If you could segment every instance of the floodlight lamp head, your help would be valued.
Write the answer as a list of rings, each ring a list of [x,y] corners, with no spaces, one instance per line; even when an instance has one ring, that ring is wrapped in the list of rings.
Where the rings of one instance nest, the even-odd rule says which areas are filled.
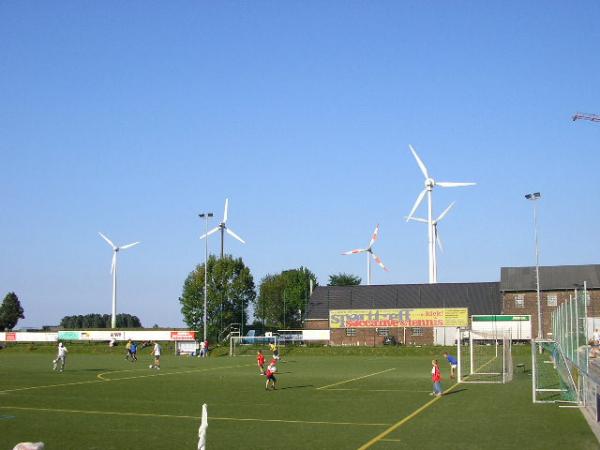
[[[526,194],[525,197],[527,200],[531,200],[533,201],[537,200],[541,198],[541,194],[540,192],[536,192],[534,193]]]

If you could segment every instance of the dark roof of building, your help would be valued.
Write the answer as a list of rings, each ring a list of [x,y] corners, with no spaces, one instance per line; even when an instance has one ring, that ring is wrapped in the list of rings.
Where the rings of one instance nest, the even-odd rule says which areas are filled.
[[[582,284],[586,280],[588,288],[595,289],[600,288],[600,265],[568,265],[564,266],[539,266],[540,282],[540,290],[544,291],[561,290],[571,290]],[[531,291],[536,291],[536,269],[534,265],[530,267],[501,267],[501,273],[500,292],[506,292]]]
[[[308,319],[329,319],[329,309],[408,308],[468,307],[469,314],[501,314],[501,296],[498,282],[480,282],[478,283],[451,283],[355,286],[332,286],[316,287],[311,296],[308,311]]]

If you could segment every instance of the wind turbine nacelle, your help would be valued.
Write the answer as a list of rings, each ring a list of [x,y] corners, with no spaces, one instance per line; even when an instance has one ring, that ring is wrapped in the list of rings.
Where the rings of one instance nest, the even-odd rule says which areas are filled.
[[[427,189],[431,189],[435,186],[435,182],[434,179],[430,178],[427,178],[425,181],[425,188]]]

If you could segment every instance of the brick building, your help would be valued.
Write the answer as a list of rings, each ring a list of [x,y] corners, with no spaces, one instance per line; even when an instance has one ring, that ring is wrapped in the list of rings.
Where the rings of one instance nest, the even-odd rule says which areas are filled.
[[[305,324],[305,329],[329,329],[329,311],[341,309],[410,308],[468,308],[470,314],[500,314],[502,302],[498,282],[483,282],[481,283],[448,283],[428,284],[319,287],[315,288],[311,297]],[[434,343],[434,332],[439,331],[433,328],[422,327],[404,328],[351,328],[331,329],[330,342],[334,345],[381,345],[386,337],[393,336],[396,342],[412,345],[429,344]]]
[[[540,306],[542,321],[542,338],[551,337],[551,314],[557,307],[575,295],[575,289],[581,290],[585,280],[588,291],[588,317],[600,317],[600,265],[572,265],[568,266],[540,266]],[[503,314],[532,314],[532,335],[537,337],[538,327],[536,277],[535,267],[502,267],[501,272],[500,290],[502,294],[502,308]]]
[[[537,337],[537,301],[535,267],[502,267],[500,273],[500,282],[377,285],[366,286],[317,287],[311,296],[305,322],[305,329],[330,329],[330,344],[336,345],[381,345],[387,336],[393,336],[397,342],[409,345],[431,344],[438,341],[435,334],[441,331],[435,328],[329,328],[329,310],[338,310],[389,308],[468,308],[469,315],[486,314],[529,314],[532,318],[532,335]],[[584,280],[587,284],[589,302],[588,317],[600,317],[600,265],[579,265],[575,266],[540,266],[540,293],[543,330],[543,337],[547,337],[551,330],[551,312],[575,294],[575,289],[582,289]]]

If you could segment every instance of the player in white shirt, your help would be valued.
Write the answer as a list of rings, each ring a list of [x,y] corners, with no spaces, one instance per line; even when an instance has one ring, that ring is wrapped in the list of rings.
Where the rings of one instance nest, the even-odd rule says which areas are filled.
[[[600,345],[600,333],[598,329],[595,329],[593,333],[593,338],[595,346],[596,345]]]
[[[154,357],[154,364],[150,365],[149,368],[153,369],[160,370],[160,364],[161,346],[157,343],[159,342],[154,342],[154,346],[152,351],[151,353]]]
[[[62,342],[58,344],[58,347],[57,356],[55,360],[53,360],[53,370],[57,371],[57,368],[59,372],[63,372],[64,368],[65,368],[66,358],[68,351],[66,347],[64,346]]]

